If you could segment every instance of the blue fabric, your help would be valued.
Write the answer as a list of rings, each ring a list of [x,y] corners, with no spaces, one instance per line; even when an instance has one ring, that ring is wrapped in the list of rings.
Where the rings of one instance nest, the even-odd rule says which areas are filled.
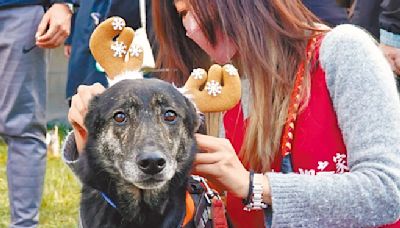
[[[65,45],[71,45],[72,41],[72,39],[74,31],[74,26],[75,28],[74,24],[75,24],[76,13],[74,13],[71,18],[71,27],[70,34],[66,40],[64,42]]]
[[[268,206],[265,210],[264,208],[265,217],[264,215],[264,223],[266,226],[268,228],[272,227],[272,221],[273,211],[272,206]]]
[[[0,0],[0,8],[11,7],[18,6],[33,5],[37,5],[48,6],[55,3],[73,3],[75,4],[74,0]]]
[[[389,32],[383,29],[380,29],[380,42],[386,45],[398,48],[400,48],[400,34],[396,34],[391,32]],[[399,22],[400,24],[400,21]]]
[[[105,193],[101,192],[101,194],[105,201],[111,206],[116,209],[117,208],[115,204]]]
[[[0,0],[0,7],[20,6],[25,5],[46,5],[47,2],[48,4],[48,1],[44,0]]]
[[[107,17],[115,16],[119,16],[125,19],[127,26],[134,28],[132,29],[137,29],[141,26],[139,1],[137,0],[132,1],[120,0],[111,0],[111,4],[108,12],[107,13]],[[152,23],[151,12],[151,2],[150,0],[146,0],[147,30],[148,32],[153,30],[151,28]]]
[[[74,30],[71,41],[72,48],[68,68],[68,77],[66,91],[66,97],[71,98],[76,92],[79,85],[91,85],[97,82],[101,83],[105,88],[108,84],[104,72],[99,72],[96,68],[96,63],[89,49],[89,40],[92,33],[96,26],[96,17],[100,21],[104,20],[106,13],[108,10],[110,2],[102,0],[86,0],[81,2],[80,6],[76,14]]]
[[[303,0],[303,4],[318,17],[323,21],[328,24],[332,26],[335,26],[341,24],[348,23],[347,14],[346,9],[341,7],[337,4],[335,0]]]
[[[294,172],[293,171],[293,168],[292,163],[291,154],[289,154],[285,156],[282,160],[281,168],[281,172],[285,174],[290,173]]]
[[[90,36],[96,26],[93,16],[96,16],[100,22],[109,17],[114,16],[119,16],[125,19],[127,26],[136,29],[140,27],[140,20],[139,1],[137,0],[132,1],[120,0],[86,0],[81,2],[80,7],[76,15],[74,31],[72,37],[72,48],[70,60],[68,68],[68,78],[66,92],[66,98],[69,99],[75,94],[79,85],[90,85],[98,82],[107,87],[107,81],[104,73],[97,70],[95,66],[96,62],[90,52],[89,47],[89,42]],[[151,42],[153,41],[153,37],[151,17],[151,0],[146,0],[147,20],[147,31]]]

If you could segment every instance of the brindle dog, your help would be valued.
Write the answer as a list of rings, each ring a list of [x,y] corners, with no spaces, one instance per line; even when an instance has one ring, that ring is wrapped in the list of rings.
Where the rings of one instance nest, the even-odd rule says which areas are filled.
[[[194,135],[199,125],[199,116],[193,104],[174,87],[170,84],[156,79],[123,80],[92,99],[90,103],[88,113],[85,120],[85,124],[88,130],[88,141],[80,162],[78,174],[82,180],[83,184],[80,213],[83,228],[144,227],[148,228],[163,227],[179,227],[185,214],[185,193],[189,174],[197,148]]]

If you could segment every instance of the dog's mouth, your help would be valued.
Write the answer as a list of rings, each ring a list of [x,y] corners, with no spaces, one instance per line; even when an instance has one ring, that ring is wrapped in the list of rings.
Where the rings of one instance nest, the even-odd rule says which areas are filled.
[[[140,182],[160,182],[167,181],[167,179],[164,174],[159,173],[161,174],[151,175],[147,175],[142,178],[141,178]]]
[[[156,189],[161,188],[171,179],[167,177],[169,176],[163,173],[159,173],[154,175],[143,174],[143,173],[134,177],[129,178],[129,175],[123,175],[125,180],[126,180],[135,186],[140,189]]]
[[[138,188],[143,189],[155,189],[160,188],[166,184],[168,180],[163,177],[156,175],[157,176],[152,176],[145,179],[140,180],[142,181],[137,181],[135,184]]]

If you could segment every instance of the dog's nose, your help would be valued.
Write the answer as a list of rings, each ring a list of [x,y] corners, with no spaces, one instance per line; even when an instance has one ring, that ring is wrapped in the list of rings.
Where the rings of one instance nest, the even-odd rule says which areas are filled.
[[[148,152],[144,153],[141,153],[137,158],[137,163],[142,171],[147,174],[152,175],[156,174],[160,172],[164,169],[166,165],[166,161],[162,153],[158,152]]]

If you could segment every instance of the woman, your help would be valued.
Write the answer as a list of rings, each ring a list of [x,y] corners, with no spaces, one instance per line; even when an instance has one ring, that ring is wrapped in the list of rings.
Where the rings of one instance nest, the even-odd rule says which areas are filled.
[[[361,30],[349,25],[341,26],[329,31],[317,23],[317,19],[298,1],[288,0],[233,0],[160,0],[153,2],[155,30],[160,45],[158,60],[159,66],[167,68],[177,68],[181,75],[177,78],[176,73],[164,76],[166,80],[183,83],[193,68],[208,66],[213,61],[221,64],[232,62],[238,67],[243,78],[249,85],[240,105],[225,113],[224,118],[225,136],[229,140],[202,135],[196,137],[201,152],[197,155],[193,171],[206,177],[220,189],[228,192],[227,206],[230,217],[237,227],[260,227],[271,225],[277,227],[303,226],[308,227],[357,227],[378,226],[396,222],[400,214],[400,104],[390,67],[371,38]],[[82,120],[87,103],[92,95],[101,92],[103,88],[96,86],[83,89],[77,94],[69,115],[70,120],[75,126],[75,138],[79,151],[84,147],[85,133]],[[244,207],[251,212],[244,211]]]

